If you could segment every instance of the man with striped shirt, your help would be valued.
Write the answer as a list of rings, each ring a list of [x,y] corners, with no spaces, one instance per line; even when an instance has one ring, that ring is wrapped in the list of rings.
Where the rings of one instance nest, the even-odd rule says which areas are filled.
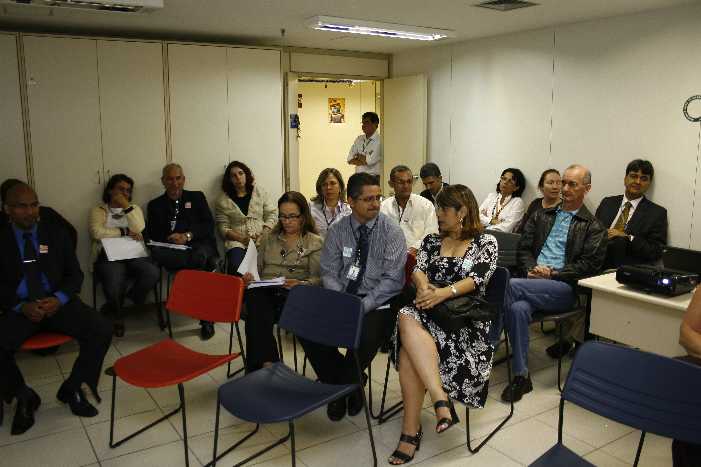
[[[334,224],[328,230],[320,260],[323,286],[329,289],[353,294],[361,297],[365,314],[360,344],[356,352],[363,370],[369,365],[381,344],[388,340],[393,331],[397,312],[389,307],[389,301],[401,292],[404,282],[404,269],[407,253],[405,239],[401,229],[396,223],[380,212],[381,191],[378,176],[361,172],[351,176],[348,181],[347,194],[352,213]],[[358,382],[351,353],[343,355],[335,348],[302,340],[305,352],[321,382],[332,384],[346,384]],[[329,404],[327,412],[330,419],[336,422],[344,417],[347,409],[349,415],[356,415],[362,408],[362,394],[355,393]]]

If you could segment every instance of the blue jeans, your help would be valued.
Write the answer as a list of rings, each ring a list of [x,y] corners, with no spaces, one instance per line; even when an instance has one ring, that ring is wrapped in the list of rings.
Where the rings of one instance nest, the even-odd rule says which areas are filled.
[[[524,376],[528,374],[529,326],[534,311],[553,312],[553,313],[569,309],[574,305],[575,297],[573,289],[569,284],[560,281],[545,279],[510,279],[509,286],[506,292],[505,303],[505,321],[512,346],[513,356],[513,366],[514,374]]]

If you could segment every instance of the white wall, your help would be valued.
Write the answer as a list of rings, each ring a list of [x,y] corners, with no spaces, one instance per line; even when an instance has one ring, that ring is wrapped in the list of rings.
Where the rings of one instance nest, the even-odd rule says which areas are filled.
[[[648,196],[667,208],[670,216],[670,244],[701,249],[701,189],[695,190],[698,159],[699,125],[688,122],[682,115],[681,106],[690,95],[701,94],[701,5],[635,15],[611,18],[401,53],[393,57],[393,77],[425,72],[429,80],[428,159],[439,164],[451,183],[468,183],[480,200],[495,187],[500,170],[508,166],[520,167],[528,178],[527,200],[536,196],[535,184],[542,170],[551,167],[562,169],[574,161],[589,166],[593,173],[593,186],[587,205],[594,209],[604,195],[621,193],[625,164],[639,156],[652,161],[656,169],[655,183]]]

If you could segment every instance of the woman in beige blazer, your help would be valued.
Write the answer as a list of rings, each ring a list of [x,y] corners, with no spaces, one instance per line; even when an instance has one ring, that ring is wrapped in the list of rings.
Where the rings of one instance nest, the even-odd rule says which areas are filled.
[[[217,200],[215,206],[215,217],[218,231],[224,241],[228,266],[228,273],[235,273],[244,257],[250,239],[257,243],[264,231],[272,229],[277,220],[277,209],[272,205],[266,192],[254,184],[254,177],[249,167],[240,161],[233,161],[227,167],[222,179],[222,194]]]
[[[262,279],[285,277],[285,284],[280,287],[262,287],[247,290],[244,298],[248,312],[245,325],[246,333],[246,372],[254,371],[280,360],[272,327],[278,320],[290,289],[300,284],[320,285],[320,256],[323,242],[320,236],[316,234],[316,227],[311,215],[307,200],[300,192],[289,191],[283,194],[278,202],[279,220],[272,231],[264,233],[261,239],[258,254],[258,269]],[[249,272],[243,275],[244,283],[248,284],[254,279]]]
[[[153,289],[159,277],[158,267],[147,257],[129,259],[117,261],[109,261],[103,249],[102,239],[128,236],[135,240],[143,241],[142,233],[145,227],[144,216],[139,206],[130,202],[134,183],[131,178],[123,174],[116,174],[110,178],[103,192],[103,202],[91,210],[89,221],[89,229],[92,240],[91,259],[96,277],[101,284],[107,301],[104,310],[113,316],[113,329],[115,336],[122,337],[125,330],[122,310],[125,298],[129,298],[135,305],[142,305],[149,291]],[[131,281],[131,288],[127,287]]]

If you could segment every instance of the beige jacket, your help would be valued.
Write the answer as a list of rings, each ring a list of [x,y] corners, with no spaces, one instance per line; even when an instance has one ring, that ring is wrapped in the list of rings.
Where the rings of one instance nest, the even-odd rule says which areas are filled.
[[[92,267],[102,249],[101,239],[106,238],[113,238],[122,236],[119,228],[107,228],[106,225],[109,207],[105,204],[101,204],[92,209],[89,216],[89,229],[92,240],[90,266]],[[134,209],[126,215],[129,231],[141,233],[145,228],[145,223],[143,213],[140,207],[134,204]]]
[[[248,210],[248,214],[246,217],[234,202],[226,193],[222,193],[217,200],[215,204],[215,217],[217,229],[224,242],[226,250],[237,247],[246,249],[248,245],[244,245],[240,242],[226,239],[226,232],[232,230],[249,236],[262,234],[264,225],[272,229],[277,224],[277,208],[271,204],[269,197],[265,191],[254,186]]]
[[[261,279],[269,279],[277,277],[284,277],[288,279],[306,280],[315,285],[320,285],[320,257],[323,240],[317,234],[307,233],[302,240],[302,251],[300,257],[297,251],[292,251],[283,259],[281,252],[285,246],[278,233],[270,231],[265,233],[262,237],[258,249],[258,269],[260,273]]]

